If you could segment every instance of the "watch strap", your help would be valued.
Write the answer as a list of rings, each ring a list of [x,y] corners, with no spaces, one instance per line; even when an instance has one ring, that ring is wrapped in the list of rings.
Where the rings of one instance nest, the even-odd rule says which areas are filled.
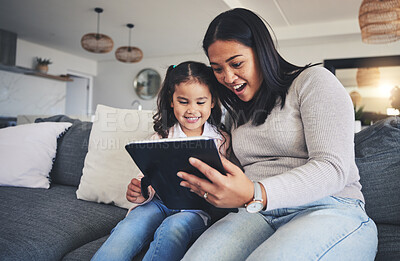
[[[254,186],[254,201],[261,201],[261,202],[263,201],[262,194],[261,184],[258,182],[253,182]]]

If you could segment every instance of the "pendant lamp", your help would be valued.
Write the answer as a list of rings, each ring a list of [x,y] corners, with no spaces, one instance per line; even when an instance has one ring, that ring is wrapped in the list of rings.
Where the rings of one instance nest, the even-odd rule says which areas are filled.
[[[81,46],[86,50],[90,52],[97,53],[106,53],[110,52],[113,48],[114,43],[113,42],[113,41],[109,36],[102,34],[99,33],[100,21],[100,15],[103,11],[103,9],[101,8],[95,8],[94,11],[98,14],[97,25],[97,33],[89,33],[84,35],[81,39]]]
[[[359,92],[355,91],[351,91],[353,92],[350,92],[350,95],[354,108],[359,108],[361,103],[362,97]]]
[[[356,78],[357,84],[359,88],[366,87],[378,87],[380,82],[380,71],[378,67],[372,67],[370,68],[358,68],[357,71]]]
[[[361,31],[362,41],[366,43],[374,44],[378,44],[394,42],[400,39],[400,0],[363,0],[359,10],[359,23]]]
[[[115,56],[117,60],[123,62],[128,63],[132,63],[139,62],[142,60],[143,56],[143,52],[139,48],[131,46],[131,31],[134,26],[133,24],[126,24],[129,29],[129,39],[128,46],[123,46],[118,48],[115,52]]]

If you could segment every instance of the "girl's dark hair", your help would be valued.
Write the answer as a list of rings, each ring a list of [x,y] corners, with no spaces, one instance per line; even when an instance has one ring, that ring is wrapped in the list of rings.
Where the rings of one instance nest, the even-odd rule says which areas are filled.
[[[157,113],[153,116],[154,124],[154,129],[161,137],[166,138],[168,137],[168,131],[172,126],[178,122],[174,114],[173,108],[171,106],[176,85],[186,82],[192,81],[196,81],[205,85],[208,86],[211,93],[214,104],[214,106],[211,110],[211,115],[207,121],[215,127],[217,131],[220,129],[224,130],[224,126],[221,122],[222,111],[217,94],[216,87],[218,83],[215,78],[212,69],[208,66],[202,63],[192,61],[188,61],[177,65],[171,65],[168,69],[157,99]]]
[[[226,108],[237,126],[239,126],[251,120],[253,125],[257,126],[265,122],[266,119],[274,107],[279,104],[283,108],[288,90],[294,79],[304,70],[312,65],[309,64],[303,67],[296,66],[288,62],[280,56],[275,47],[274,43],[264,20],[256,14],[249,10],[240,8],[236,8],[220,14],[212,21],[207,30],[203,40],[203,49],[208,57],[208,49],[216,40],[229,41],[236,41],[253,49],[257,57],[261,72],[263,77],[263,81],[259,90],[252,100],[248,102],[244,102],[228,89],[219,84],[218,92],[221,102]]]

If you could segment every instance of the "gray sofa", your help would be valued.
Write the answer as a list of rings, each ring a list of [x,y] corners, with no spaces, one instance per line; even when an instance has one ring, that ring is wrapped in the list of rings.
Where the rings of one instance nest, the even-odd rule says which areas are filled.
[[[115,206],[96,203],[76,199],[76,191],[80,181],[91,127],[91,123],[71,119],[65,116],[56,116],[46,119],[38,119],[37,122],[46,121],[68,121],[73,123],[72,127],[58,140],[57,155],[50,174],[51,180],[51,189],[34,189],[14,187],[0,187],[0,260],[89,260],[106,239],[112,228],[126,215],[126,210]],[[361,180],[366,201],[366,210],[378,225],[379,237],[379,249],[376,260],[400,260],[400,118],[392,117],[377,123],[356,134],[355,138],[356,148],[356,161],[360,170]],[[141,260],[142,254],[134,259]]]

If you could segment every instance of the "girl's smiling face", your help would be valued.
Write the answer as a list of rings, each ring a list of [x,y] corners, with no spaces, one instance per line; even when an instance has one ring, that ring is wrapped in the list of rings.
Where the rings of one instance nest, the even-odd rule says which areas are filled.
[[[193,136],[201,136],[203,132],[203,127],[205,123],[211,115],[211,110],[214,106],[213,99],[208,86],[195,80],[192,80],[175,85],[175,89],[172,99],[171,106],[174,110],[174,114],[180,125],[182,130],[188,137]]]
[[[236,41],[227,41],[217,40],[208,47],[208,56],[211,66],[218,81],[237,95],[241,100],[246,102],[251,100],[260,88],[263,78],[259,66],[258,61],[253,49]]]

